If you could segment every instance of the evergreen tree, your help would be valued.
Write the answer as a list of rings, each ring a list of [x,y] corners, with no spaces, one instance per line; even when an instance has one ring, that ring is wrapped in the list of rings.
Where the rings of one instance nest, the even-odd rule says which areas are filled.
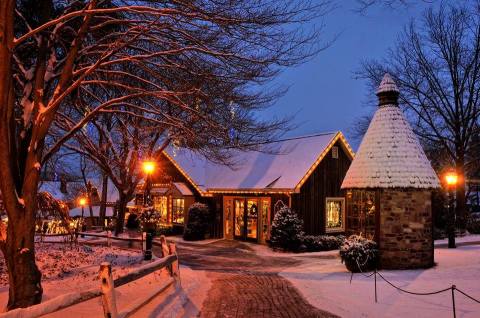
[[[272,248],[278,248],[291,251],[298,251],[302,243],[302,238],[304,234],[303,229],[303,222],[293,210],[286,206],[284,206],[275,214],[271,229],[271,235],[269,243]]]

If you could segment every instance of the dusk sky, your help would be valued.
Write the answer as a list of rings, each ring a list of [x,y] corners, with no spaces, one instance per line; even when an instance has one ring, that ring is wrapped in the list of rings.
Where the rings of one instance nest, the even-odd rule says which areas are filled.
[[[353,11],[358,6],[354,0],[342,1],[339,7],[325,17],[324,37],[327,41],[339,33],[338,39],[328,48],[313,59],[298,67],[288,69],[279,76],[276,82],[281,85],[286,85],[290,87],[288,93],[277,101],[276,105],[269,110],[267,114],[296,114],[295,122],[299,127],[288,135],[302,135],[317,132],[335,131],[340,130],[346,134],[349,141],[356,150],[358,142],[349,137],[349,129],[362,114],[367,114],[371,108],[366,107],[366,95],[375,93],[368,90],[365,80],[354,79],[353,72],[359,68],[361,61],[365,59],[376,58],[380,59],[386,55],[388,48],[394,45],[396,38],[406,24],[414,17],[421,18],[421,12],[428,6],[424,3],[394,10],[389,8],[373,7],[363,15]]]

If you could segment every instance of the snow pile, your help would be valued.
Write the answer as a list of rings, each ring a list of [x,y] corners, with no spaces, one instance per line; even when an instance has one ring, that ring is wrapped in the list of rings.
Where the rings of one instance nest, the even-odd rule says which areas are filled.
[[[114,273],[122,271],[133,266],[141,264],[143,257],[140,252],[133,251],[110,247],[94,247],[78,245],[70,247],[69,245],[59,244],[44,244],[36,244],[35,256],[37,264],[42,274],[42,281],[56,280],[76,276],[87,279],[95,279],[98,274],[98,267],[101,262],[111,262]],[[8,285],[8,276],[4,259],[2,256],[0,259],[0,286],[4,286]]]
[[[359,274],[355,274],[350,285],[350,274],[337,258],[325,257],[308,258],[302,257],[303,264],[279,273],[295,285],[312,305],[343,317],[408,317],[414,315],[418,317],[452,317],[452,304],[450,291],[436,295],[420,296],[406,294],[398,291],[379,278],[377,279],[378,303],[375,303],[374,292],[374,277],[367,278]],[[456,249],[435,249],[435,255],[436,267],[423,270],[379,271],[383,276],[397,286],[409,291],[420,292],[429,292],[443,289],[455,284],[457,288],[476,298],[480,298],[480,285],[477,278],[480,277],[480,246],[463,246]],[[456,292],[455,298],[457,311],[457,317],[470,318],[478,318],[480,311],[480,305]]]

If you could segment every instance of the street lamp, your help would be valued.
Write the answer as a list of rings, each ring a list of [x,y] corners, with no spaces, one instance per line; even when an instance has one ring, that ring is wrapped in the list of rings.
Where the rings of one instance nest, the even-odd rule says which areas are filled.
[[[455,208],[455,194],[456,186],[458,182],[458,175],[455,170],[451,169],[446,173],[444,177],[448,195],[448,217],[447,221],[448,243],[448,248],[456,248],[455,237],[455,225],[456,221]]]
[[[145,182],[144,197],[144,207],[147,207],[152,205],[151,194],[151,176],[155,170],[156,166],[155,162],[153,161],[144,161],[142,165],[143,170],[146,176]]]
[[[155,172],[156,165],[154,161],[144,161],[142,165],[143,170],[146,176],[145,180],[144,199],[144,211],[148,211],[152,205],[151,190],[151,175]],[[146,229],[146,233],[142,233],[142,237],[145,236],[144,255],[144,260],[151,260],[152,258],[153,237],[153,233],[152,229]]]
[[[81,216],[82,227],[82,231],[83,233],[86,229],[86,225],[84,221],[84,210],[85,206],[87,203],[87,199],[84,197],[80,197],[78,200],[78,202],[82,209]],[[84,237],[84,235],[81,235],[81,237]]]

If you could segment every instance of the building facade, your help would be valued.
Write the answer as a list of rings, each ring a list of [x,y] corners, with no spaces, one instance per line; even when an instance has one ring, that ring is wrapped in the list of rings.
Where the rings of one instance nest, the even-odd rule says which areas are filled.
[[[372,120],[342,184],[342,189],[347,190],[347,213],[346,234],[360,234],[377,242],[380,254],[380,264],[381,268],[398,269],[428,267],[434,265],[433,238],[433,225],[431,201],[432,190],[440,187],[438,178],[423,150],[418,139],[403,114],[398,104],[399,90],[390,75],[386,74],[377,91],[379,106]]]
[[[345,233],[345,192],[339,188],[353,157],[353,152],[342,134],[337,132],[286,139],[267,144],[261,151],[237,152],[231,154],[236,163],[231,167],[210,162],[204,158],[191,152],[166,150],[159,165],[158,175],[152,176],[153,183],[152,194],[155,208],[164,216],[165,223],[180,226],[184,224],[189,206],[196,201],[208,204],[212,213],[211,236],[262,243],[266,243],[269,238],[271,225],[275,212],[285,204],[295,210],[304,221],[306,234]],[[140,186],[137,195],[137,204],[141,204],[143,190]]]

